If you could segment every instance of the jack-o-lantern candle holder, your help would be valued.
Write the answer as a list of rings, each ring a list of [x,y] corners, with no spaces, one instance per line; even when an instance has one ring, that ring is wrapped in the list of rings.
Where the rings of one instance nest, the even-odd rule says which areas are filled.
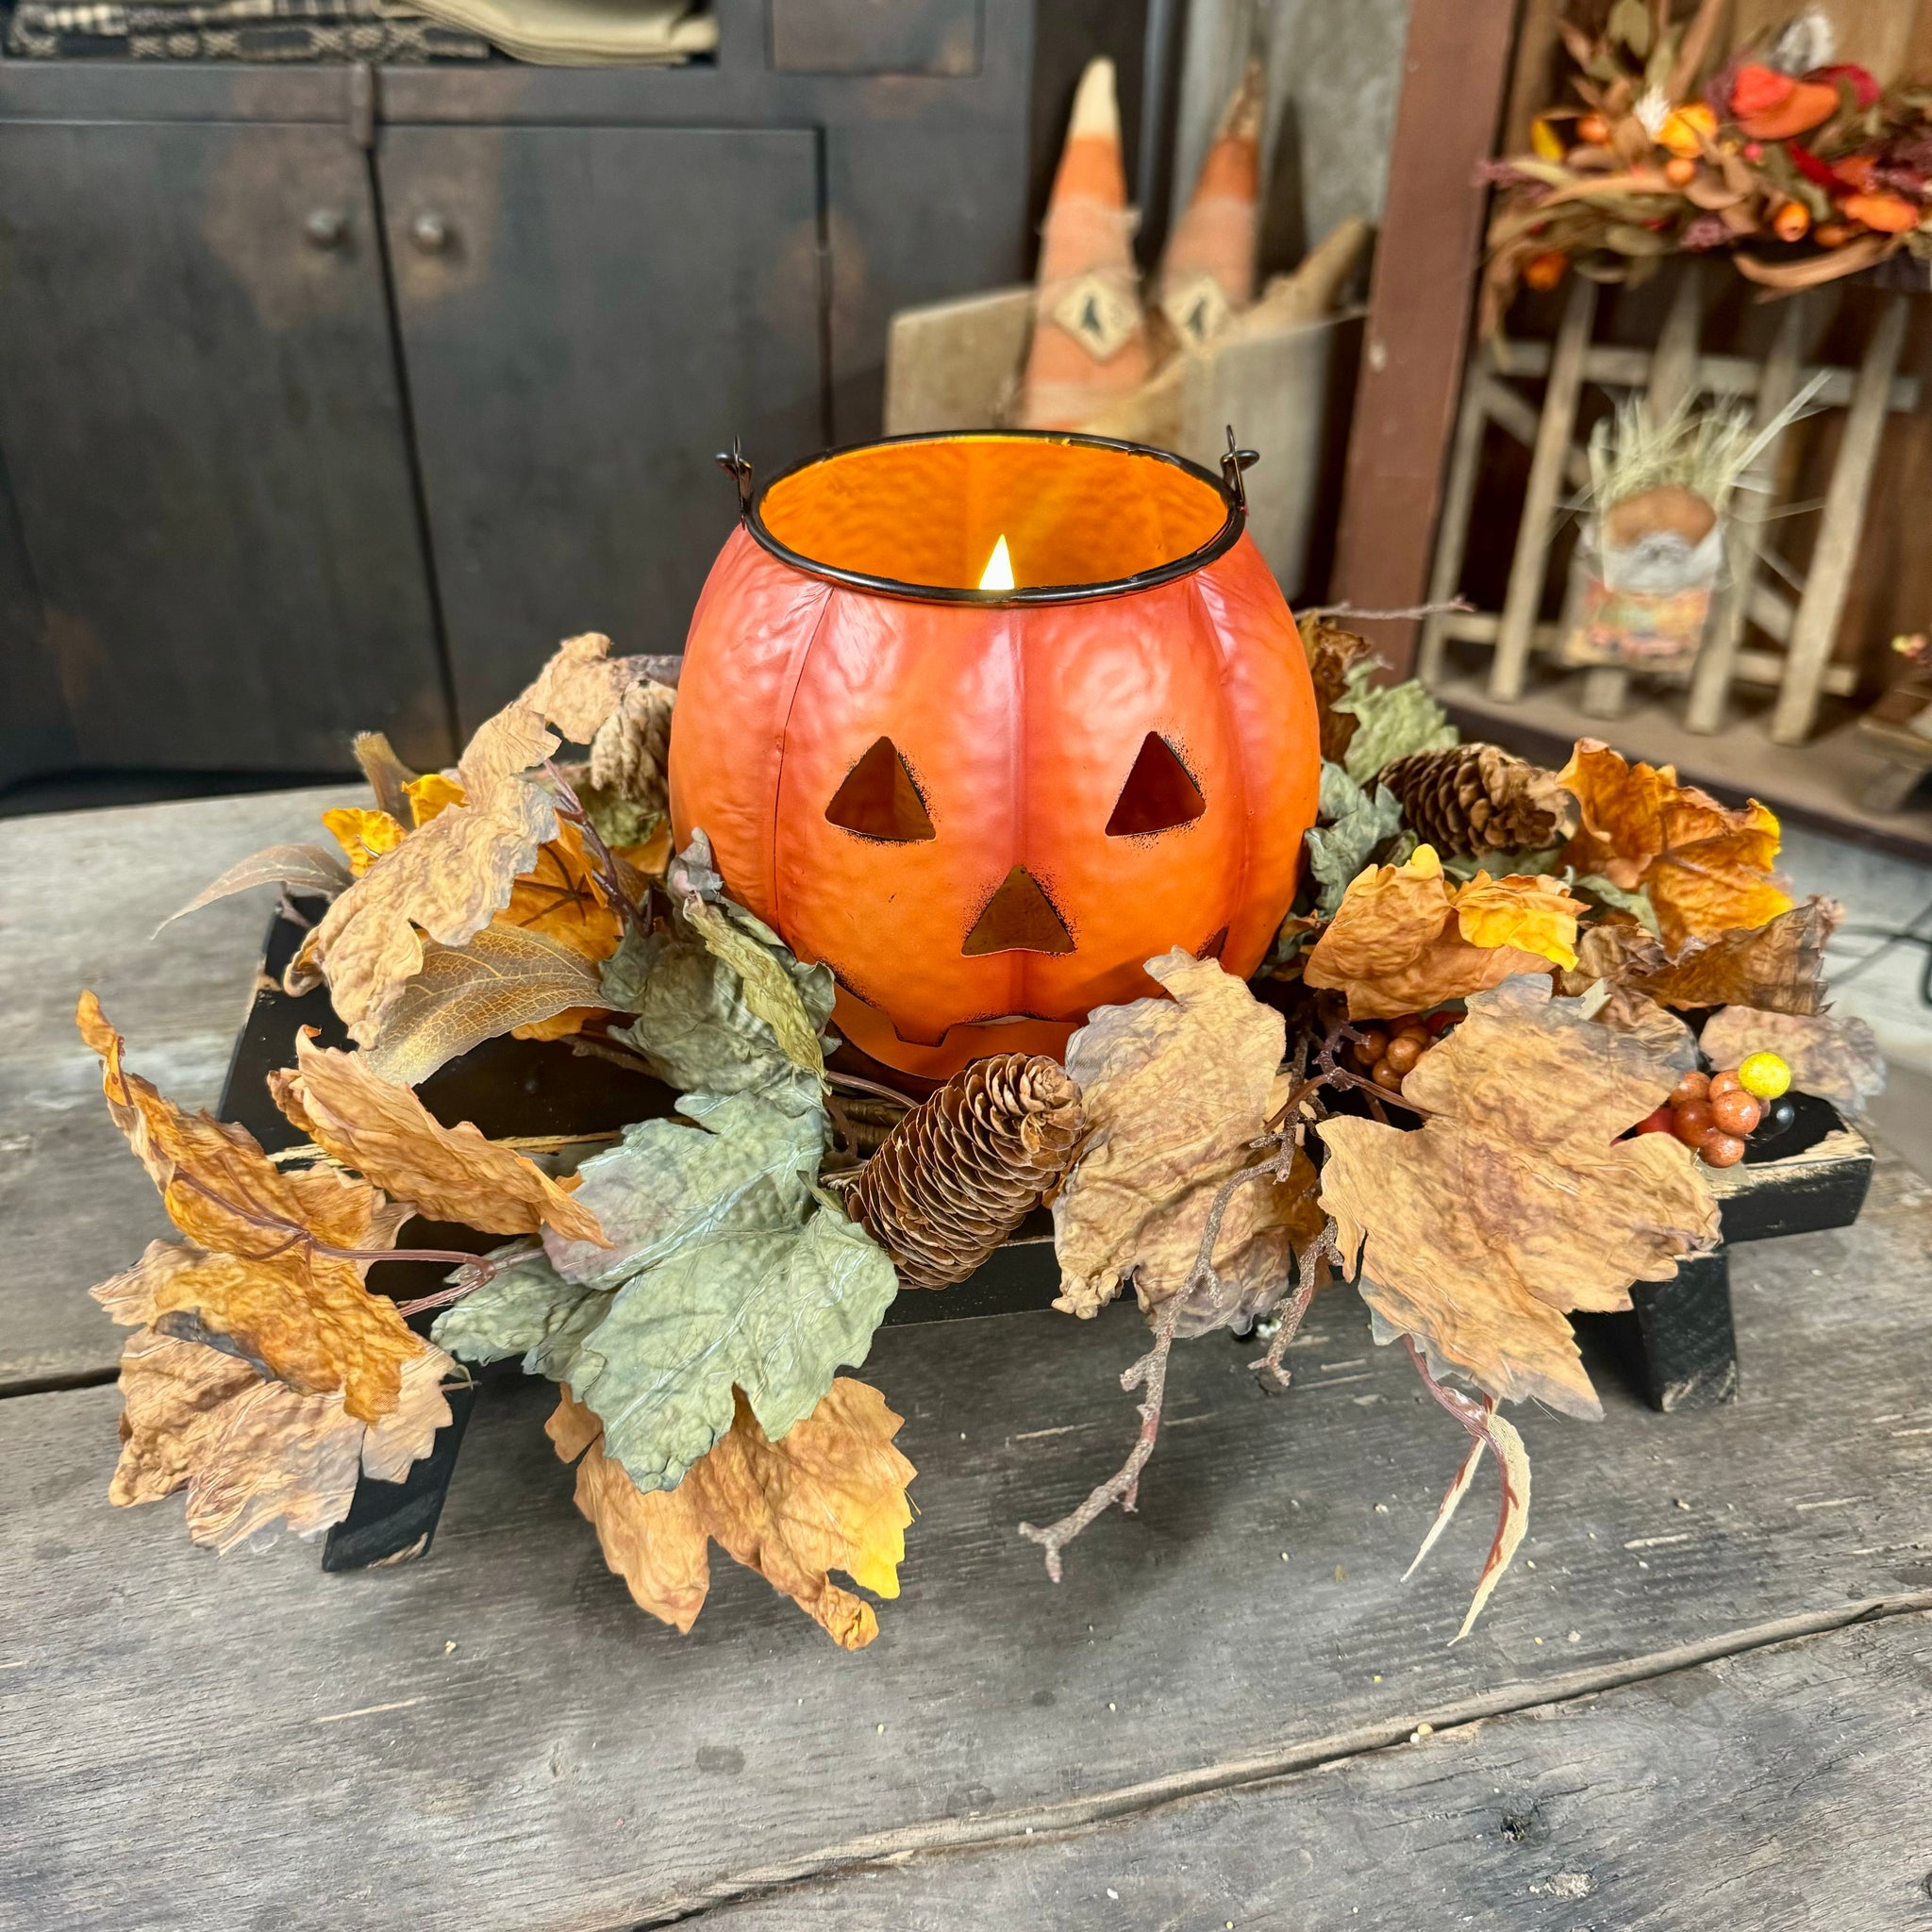
[[[1286,602],[1246,531],[1240,457],[1231,453],[1222,478],[1165,453],[1075,436],[975,432],[894,439],[811,459],[753,491],[739,464],[743,517],[710,573],[690,629],[670,749],[671,812],[679,843],[703,828],[730,891],[808,959],[828,962],[840,985],[835,1024],[876,1060],[937,1078],[989,1052],[1059,1052],[1091,1008],[1158,991],[1142,962],[1176,945],[1251,974],[1288,908],[1319,788],[1318,725],[1307,663]]]

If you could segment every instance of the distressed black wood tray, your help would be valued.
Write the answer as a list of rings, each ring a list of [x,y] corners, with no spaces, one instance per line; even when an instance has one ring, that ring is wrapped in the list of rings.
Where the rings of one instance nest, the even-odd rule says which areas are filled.
[[[1861,1208],[1874,1169],[1871,1148],[1824,1100],[1801,1094],[1797,1121],[1774,1145],[1751,1147],[1743,1163],[1710,1175],[1723,1205],[1724,1242],[1715,1253],[1686,1260],[1670,1282],[1636,1284],[1629,1314],[1586,1318],[1658,1410],[1701,1407],[1734,1399],[1739,1380],[1729,1292],[1727,1249],[1734,1242],[1850,1224]],[[568,1041],[523,1041],[493,1038],[437,1072],[417,1090],[427,1109],[445,1125],[467,1120],[491,1137],[607,1132],[674,1111],[674,1090],[646,1075],[572,1050]],[[220,1105],[221,1117],[243,1125],[272,1153],[302,1139],[269,1099],[267,1073],[292,1065],[297,1029],[313,1025],[326,1046],[350,1043],[322,988],[297,998],[283,991],[280,981],[306,928],[279,913],[270,926],[256,991],[233,1052]],[[430,1546],[477,1388],[520,1372],[513,1361],[482,1371],[472,1387],[449,1389],[452,1421],[402,1484],[361,1478],[348,1517],[327,1534],[323,1568],[345,1571],[423,1556]],[[884,1318],[891,1324],[988,1317],[1045,1308],[1059,1287],[1049,1217],[1041,1210],[968,1281],[943,1291],[901,1293]],[[368,1274],[371,1289],[404,1301],[434,1292],[447,1271],[433,1263],[378,1263]],[[457,1224],[416,1219],[405,1224],[398,1244],[482,1252],[501,1240]],[[425,1314],[413,1324],[425,1333],[433,1317]]]

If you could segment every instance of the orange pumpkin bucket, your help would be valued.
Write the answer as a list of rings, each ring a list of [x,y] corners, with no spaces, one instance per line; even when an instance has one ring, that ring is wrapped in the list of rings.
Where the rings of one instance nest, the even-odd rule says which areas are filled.
[[[938,1078],[988,1053],[1058,1052],[1091,1007],[1158,993],[1142,962],[1177,945],[1246,976],[1260,963],[1293,894],[1304,832],[1314,820],[1319,781],[1316,707],[1290,609],[1244,528],[1243,452],[1230,452],[1221,477],[1166,453],[1067,434],[987,433],[897,438],[809,460],[751,491],[749,470],[735,458],[744,517],[711,570],[690,630],[668,757],[672,817],[679,845],[702,828],[732,894],[777,930],[801,958],[829,963],[840,987],[834,1024],[875,1060]]]

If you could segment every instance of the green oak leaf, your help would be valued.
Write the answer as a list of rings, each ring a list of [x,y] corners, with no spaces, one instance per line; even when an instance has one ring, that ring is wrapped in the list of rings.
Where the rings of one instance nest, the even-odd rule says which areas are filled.
[[[599,1292],[611,1291],[608,1312],[578,1346],[569,1377],[574,1391],[605,1423],[605,1445],[643,1491],[674,1487],[732,1425],[735,1386],[743,1391],[766,1435],[774,1441],[822,1400],[841,1365],[859,1365],[898,1284],[891,1260],[860,1227],[817,1191],[816,1174],[824,1141],[824,1117],[814,1081],[796,1074],[755,1092],[686,1096],[679,1108],[695,1125],[656,1120],[631,1125],[619,1146],[584,1163],[577,1198],[597,1216],[613,1246],[558,1241],[546,1246],[560,1277]]]
[[[732,902],[691,896],[670,926],[647,933],[633,930],[603,970],[603,1000],[615,1010],[638,1014],[634,1024],[616,1033],[641,1052],[657,1074],[683,1091],[723,1094],[752,1090],[791,1063],[823,1077],[823,1058],[817,1037],[831,1016],[835,985],[828,966],[801,964],[771,929]],[[690,919],[689,906],[699,905],[705,930]],[[777,1013],[784,1043],[769,1014]],[[728,939],[717,939],[720,924],[729,929]]]
[[[1417,679],[1380,690],[1371,683],[1378,665],[1372,658],[1352,666],[1346,675],[1344,695],[1335,700],[1332,709],[1355,715],[1358,723],[1344,755],[1347,774],[1360,785],[1366,785],[1391,760],[1417,751],[1443,748],[1458,743],[1460,735],[1437,702]]]
[[[431,1334],[441,1347],[462,1360],[481,1364],[522,1354],[525,1373],[570,1381],[581,1340],[601,1321],[610,1300],[608,1294],[562,1278],[542,1252],[533,1250],[438,1316]],[[492,1258],[513,1252],[505,1247],[492,1252]]]
[[[1373,851],[1401,828],[1401,803],[1386,787],[1376,786],[1372,795],[1340,765],[1325,761],[1322,767],[1319,812],[1327,823],[1310,829],[1306,836],[1311,874],[1322,887],[1317,908],[1324,916],[1335,913],[1350,883],[1369,862]]]

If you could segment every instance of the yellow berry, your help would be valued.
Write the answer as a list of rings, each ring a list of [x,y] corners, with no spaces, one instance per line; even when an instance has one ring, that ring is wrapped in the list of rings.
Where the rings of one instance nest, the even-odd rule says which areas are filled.
[[[1739,1070],[1739,1082],[1745,1091],[1761,1100],[1772,1100],[1782,1096],[1791,1085],[1791,1072],[1786,1060],[1775,1053],[1765,1051],[1752,1054],[1743,1060]]]

